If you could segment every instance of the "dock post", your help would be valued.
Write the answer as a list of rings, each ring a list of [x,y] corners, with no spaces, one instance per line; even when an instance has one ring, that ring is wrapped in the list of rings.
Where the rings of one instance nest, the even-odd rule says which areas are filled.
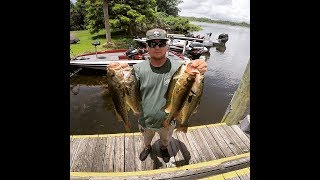
[[[238,87],[233,96],[225,113],[221,121],[221,123],[225,123],[228,125],[233,125],[238,124],[239,121],[242,120],[244,113],[245,113],[250,102],[250,58],[249,60],[241,81],[240,82]]]

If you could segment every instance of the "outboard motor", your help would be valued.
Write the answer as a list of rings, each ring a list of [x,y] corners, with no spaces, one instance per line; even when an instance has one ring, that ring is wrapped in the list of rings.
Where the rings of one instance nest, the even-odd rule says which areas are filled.
[[[136,55],[140,52],[135,48],[133,48],[132,46],[130,47],[129,48],[126,52],[126,56],[130,59],[133,59],[135,55]]]
[[[222,35],[221,33],[218,37],[218,42],[224,44],[228,41],[228,34],[224,33]]]
[[[202,43],[196,42],[191,42],[189,46],[186,50],[187,55],[190,59],[194,60],[195,59],[199,59],[201,55],[203,55],[205,53],[204,49],[204,45]]]

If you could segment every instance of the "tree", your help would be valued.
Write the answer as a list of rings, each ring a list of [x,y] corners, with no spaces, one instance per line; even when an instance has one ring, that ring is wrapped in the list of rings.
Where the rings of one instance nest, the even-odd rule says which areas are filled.
[[[142,31],[146,30],[148,24],[153,20],[154,14],[155,12],[153,8],[157,5],[155,0],[111,0],[109,4],[110,9],[109,14],[111,27],[117,30],[123,31],[128,34],[130,35],[134,35]]]
[[[87,0],[77,0],[77,1],[74,5],[70,0],[70,30],[84,30],[85,28],[85,13],[86,15],[85,8],[85,1]]]
[[[85,7],[86,5],[86,14],[85,18],[86,28],[89,30],[90,34],[98,33],[100,30],[105,28],[104,19],[103,8],[103,4],[102,0],[86,0]]]
[[[104,21],[106,33],[106,43],[110,43],[111,41],[110,25],[109,22],[108,6],[108,0],[103,0],[103,5]]]
[[[168,14],[169,15],[178,16],[178,14],[180,11],[180,9],[178,7],[179,4],[183,2],[182,0],[156,0],[157,7],[157,11],[160,12],[164,12]]]

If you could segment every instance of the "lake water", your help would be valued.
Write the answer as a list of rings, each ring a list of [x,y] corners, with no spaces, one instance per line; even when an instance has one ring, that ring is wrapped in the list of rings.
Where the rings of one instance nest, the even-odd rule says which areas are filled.
[[[216,41],[219,34],[226,33],[229,35],[229,40],[223,48],[218,49],[215,47],[210,48],[210,54],[206,55],[207,59],[208,70],[205,74],[204,90],[200,105],[196,114],[192,115],[189,121],[190,126],[202,125],[216,123],[220,122],[233,95],[238,86],[250,57],[250,28],[244,27],[216,24],[197,22],[191,22],[195,24],[201,25],[204,29],[198,32],[193,32],[194,35],[206,36],[206,33],[212,32],[211,40]],[[125,132],[123,124],[117,121],[112,111],[112,103],[111,98],[106,91],[105,83],[103,78],[104,74],[100,73],[88,73],[81,71],[70,79],[70,135],[99,134],[118,133]],[[132,122],[132,131],[137,133],[138,129],[137,118],[130,114],[130,118]]]

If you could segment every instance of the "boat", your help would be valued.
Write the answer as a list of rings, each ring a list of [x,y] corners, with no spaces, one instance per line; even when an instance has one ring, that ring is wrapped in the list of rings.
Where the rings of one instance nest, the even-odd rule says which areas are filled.
[[[131,66],[149,59],[150,57],[146,50],[147,49],[134,48],[131,48],[127,49],[122,49],[108,50],[97,52],[83,54],[75,57],[70,60],[70,67],[86,68],[102,70],[106,70],[106,66],[111,63],[114,62],[127,63]],[[180,61],[189,61],[190,59],[176,52],[170,51],[168,51],[167,57],[170,59]]]

